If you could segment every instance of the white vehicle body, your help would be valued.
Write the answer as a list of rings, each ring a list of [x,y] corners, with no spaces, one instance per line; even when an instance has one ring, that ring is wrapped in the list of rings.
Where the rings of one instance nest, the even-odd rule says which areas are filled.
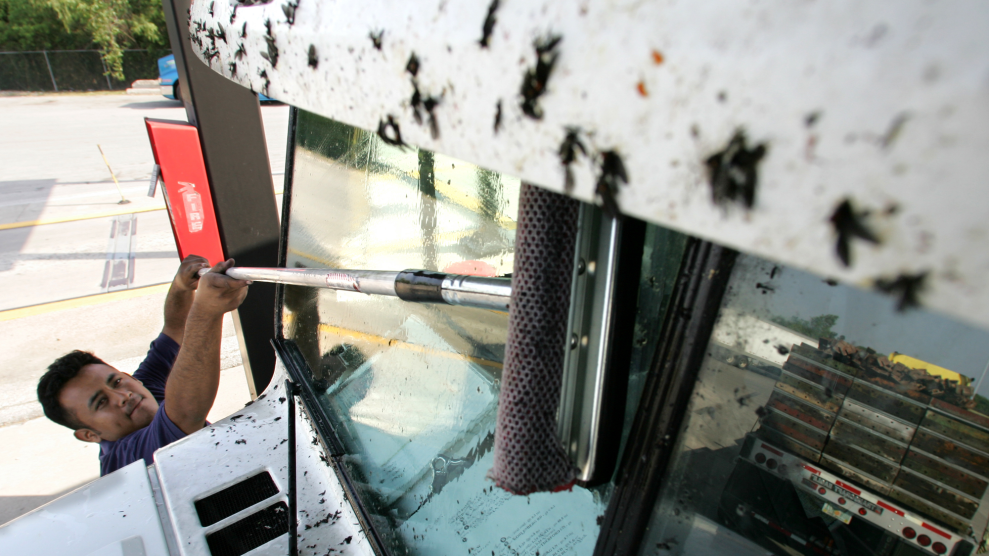
[[[225,77],[281,101],[360,128],[374,130],[392,116],[406,143],[455,157],[557,191],[564,191],[564,173],[558,152],[569,128],[579,129],[589,153],[573,162],[574,197],[593,202],[602,151],[619,153],[629,178],[616,197],[623,213],[845,282],[867,287],[884,278],[927,272],[924,305],[984,326],[989,324],[989,252],[984,249],[989,211],[983,192],[989,161],[983,154],[989,141],[989,38],[983,4],[969,0],[932,4],[918,0],[897,3],[840,1],[823,4],[776,1],[751,5],[728,0],[633,2],[500,2],[489,47],[478,45],[490,0],[464,2],[329,0],[299,3],[290,22],[280,2],[246,5],[202,0],[192,4],[191,29],[199,58]],[[739,132],[768,149],[760,164],[754,206],[713,202],[707,162]],[[559,36],[556,63],[539,103],[544,115],[539,121],[523,114],[520,90],[526,71],[536,65],[534,41]],[[855,241],[849,267],[835,255],[835,231],[830,219],[844,199],[863,212],[880,242]],[[436,135],[411,104],[413,76],[423,97],[436,97]],[[406,68],[413,53],[419,62],[415,77]],[[226,29],[226,40],[209,38],[219,27]],[[368,35],[383,31],[379,50]]]
[[[8,555],[57,556],[195,556],[211,554],[206,538],[268,507],[285,502],[288,482],[287,405],[284,393],[285,367],[279,364],[269,389],[241,411],[181,440],[156,451],[154,464],[146,467],[143,461],[135,462],[0,527],[0,553]],[[347,548],[347,554],[373,554],[336,477],[318,446],[311,442],[317,437],[307,417],[300,411],[296,414],[298,447],[297,488],[300,517],[300,547],[310,544]],[[277,492],[204,527],[194,503],[260,473],[270,473]],[[287,536],[282,534],[248,552],[252,556],[282,556],[288,552]]]

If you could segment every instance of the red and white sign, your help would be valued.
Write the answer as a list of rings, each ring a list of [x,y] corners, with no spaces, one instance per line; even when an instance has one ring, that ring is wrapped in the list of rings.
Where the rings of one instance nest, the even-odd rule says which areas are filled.
[[[197,128],[184,122],[157,120],[145,118],[155,162],[160,166],[163,190],[172,228],[180,258],[193,254],[206,257],[212,266],[225,259],[219,234]]]

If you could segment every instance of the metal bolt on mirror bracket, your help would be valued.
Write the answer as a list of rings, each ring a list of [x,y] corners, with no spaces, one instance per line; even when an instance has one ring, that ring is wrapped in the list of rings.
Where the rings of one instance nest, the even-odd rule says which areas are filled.
[[[154,198],[155,196],[158,182],[161,180],[160,170],[160,166],[158,164],[154,164],[148,193],[148,197]]]
[[[570,349],[574,349],[577,347],[578,343],[578,337],[576,333],[571,334],[570,345]]]
[[[578,260],[577,269],[577,271],[578,275],[582,275],[585,273],[586,269],[586,263],[582,258]]]

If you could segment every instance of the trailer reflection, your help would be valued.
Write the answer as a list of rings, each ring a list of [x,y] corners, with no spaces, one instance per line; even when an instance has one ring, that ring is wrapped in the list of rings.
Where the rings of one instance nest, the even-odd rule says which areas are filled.
[[[814,276],[742,255],[737,264],[697,382],[672,467],[653,515],[643,554],[857,554],[969,554],[983,541],[989,520],[989,505],[986,499],[989,463],[989,417],[973,412],[971,378],[935,365],[921,365],[923,359],[977,372],[969,362],[985,358],[986,333],[934,315],[896,314],[889,299],[850,288],[830,286]],[[926,326],[903,326],[902,319],[926,319]],[[817,315],[807,311],[824,307],[835,312]],[[919,335],[933,335],[945,341],[939,348],[936,341]],[[900,357],[898,351],[912,353],[916,358]],[[897,361],[914,362],[914,369]]]

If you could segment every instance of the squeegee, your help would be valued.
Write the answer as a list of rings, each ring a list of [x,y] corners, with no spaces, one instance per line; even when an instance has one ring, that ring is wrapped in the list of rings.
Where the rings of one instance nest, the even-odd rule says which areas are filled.
[[[236,279],[323,288],[374,295],[392,296],[411,302],[439,303],[503,311],[508,311],[511,292],[511,277],[486,277],[451,274],[427,270],[413,270],[393,271],[299,268],[288,269],[282,268],[231,267],[224,274]],[[210,270],[204,269],[198,273],[202,275]]]

